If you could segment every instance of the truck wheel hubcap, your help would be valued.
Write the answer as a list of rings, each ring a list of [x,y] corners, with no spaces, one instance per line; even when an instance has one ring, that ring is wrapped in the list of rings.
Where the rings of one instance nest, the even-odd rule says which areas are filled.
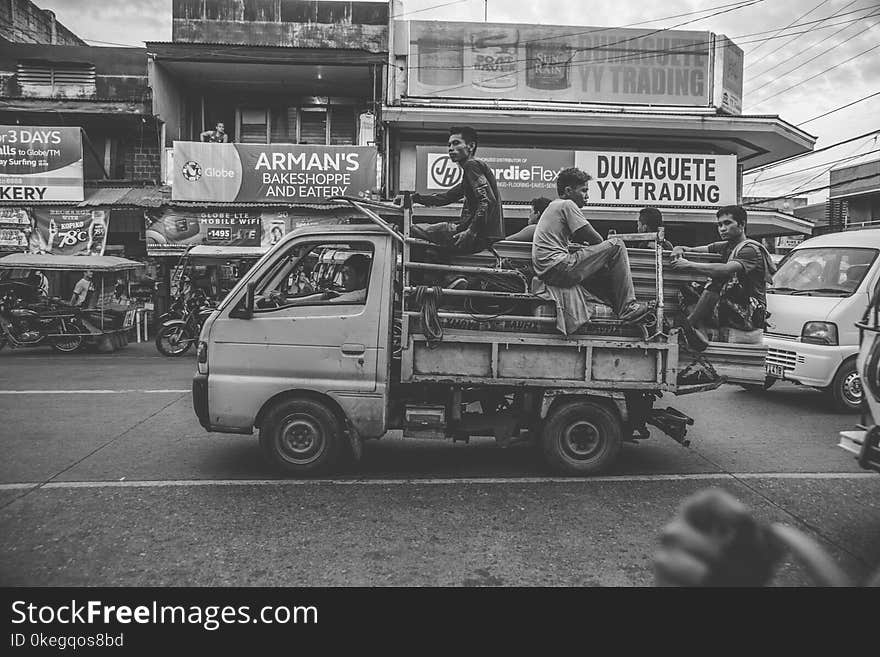
[[[843,395],[847,402],[855,406],[859,405],[861,402],[863,393],[861,381],[858,372],[852,372],[844,379],[843,386]]]
[[[598,427],[590,421],[581,420],[571,424],[563,434],[562,447],[566,454],[571,458],[581,460],[591,458],[599,451],[601,444],[601,433]]]
[[[280,446],[285,458],[292,461],[301,462],[308,462],[315,459],[321,452],[324,443],[322,433],[318,425],[309,418],[297,417],[289,418],[283,423],[280,434]]]

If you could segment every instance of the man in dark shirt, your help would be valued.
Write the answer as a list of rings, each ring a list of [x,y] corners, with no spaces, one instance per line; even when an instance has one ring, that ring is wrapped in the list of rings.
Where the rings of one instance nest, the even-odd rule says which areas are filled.
[[[699,247],[675,247],[672,251],[672,268],[677,271],[693,272],[708,275],[711,279],[705,288],[683,327],[688,344],[697,351],[704,351],[708,346],[708,340],[702,329],[714,313],[724,292],[731,289],[728,285],[735,276],[741,286],[742,298],[732,299],[736,304],[766,312],[766,288],[776,270],[766,249],[757,241],[748,239],[745,233],[747,218],[746,210],[740,206],[724,206],[716,214],[719,234],[723,240]],[[723,256],[725,263],[697,263],[684,259],[685,250],[700,253],[715,253]],[[763,329],[763,325],[751,327]]]
[[[662,214],[658,208],[649,206],[641,209],[637,221],[637,232],[642,233],[656,233],[663,225],[663,219]],[[656,240],[650,240],[633,245],[637,248],[647,248],[654,249],[656,244]],[[670,250],[674,247],[668,240],[664,239],[662,246],[664,250]]]
[[[500,197],[494,173],[484,162],[475,158],[479,137],[474,129],[466,126],[449,128],[448,157],[462,169],[462,180],[449,190],[431,195],[413,194],[412,201],[427,206],[442,206],[464,199],[460,221],[418,225],[413,227],[413,236],[444,246],[461,253],[474,253],[484,249],[492,242],[504,239],[503,221]]]

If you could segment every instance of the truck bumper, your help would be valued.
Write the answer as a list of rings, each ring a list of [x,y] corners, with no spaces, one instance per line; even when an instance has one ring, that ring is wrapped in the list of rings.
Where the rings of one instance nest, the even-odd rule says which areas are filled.
[[[193,379],[192,386],[192,400],[194,412],[198,418],[201,425],[207,431],[211,431],[208,407],[208,374],[196,374]]]
[[[766,363],[769,375],[819,388],[829,386],[842,362],[847,358],[857,353],[857,348],[852,346],[827,346],[804,343],[794,340],[788,340],[765,336],[764,340],[767,347]]]

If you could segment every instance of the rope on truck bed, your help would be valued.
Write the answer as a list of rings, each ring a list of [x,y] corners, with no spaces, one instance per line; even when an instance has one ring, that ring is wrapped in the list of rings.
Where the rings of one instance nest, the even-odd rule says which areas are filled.
[[[419,285],[416,290],[415,297],[415,305],[421,309],[421,329],[430,349],[435,347],[443,340],[443,328],[440,321],[438,309],[442,295],[442,288],[438,286]]]

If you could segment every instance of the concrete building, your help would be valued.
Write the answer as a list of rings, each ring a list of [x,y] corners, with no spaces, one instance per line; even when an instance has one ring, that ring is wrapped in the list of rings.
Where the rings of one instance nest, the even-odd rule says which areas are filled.
[[[880,223],[880,158],[869,162],[832,169],[830,173],[830,181],[829,204],[840,204],[844,227],[848,230],[874,226]]]
[[[437,192],[455,182],[455,170],[444,156],[448,127],[469,124],[481,135],[478,155],[496,170],[509,232],[525,222],[530,196],[556,197],[553,171],[575,164],[592,175],[587,214],[603,234],[607,229],[632,231],[639,208],[654,204],[663,212],[669,238],[676,244],[699,244],[715,238],[714,211],[718,206],[742,201],[742,170],[811,151],[815,138],[776,116],[741,116],[742,52],[726,37],[705,32],[673,32],[658,38],[649,30],[584,27],[394,20],[389,59],[389,92],[381,116],[386,125],[387,177],[389,189]],[[749,232],[754,237],[811,233],[812,225],[777,209],[751,210]],[[421,210],[438,218],[458,215],[456,206]],[[402,12],[395,1],[393,15]]]
[[[52,45],[86,45],[84,41],[58,21],[53,11],[41,9],[29,0],[4,0],[0,5],[0,41],[4,40],[15,43],[45,44]]]

